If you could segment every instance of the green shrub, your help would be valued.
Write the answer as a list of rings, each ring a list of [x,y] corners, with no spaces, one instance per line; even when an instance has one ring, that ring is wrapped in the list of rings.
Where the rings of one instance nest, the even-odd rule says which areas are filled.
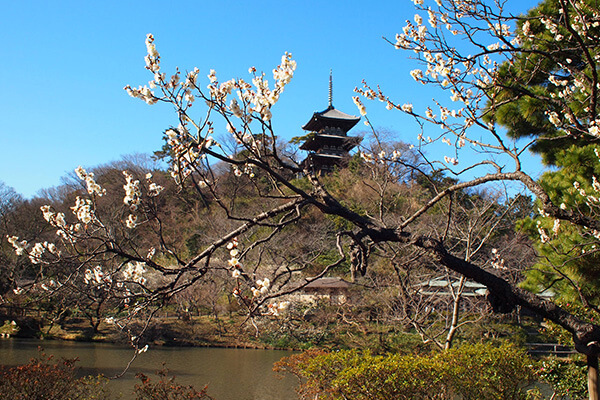
[[[454,399],[458,396],[465,400],[514,400],[527,398],[524,388],[533,378],[532,361],[524,352],[509,344],[498,347],[487,345],[466,345],[441,353],[434,353],[427,355],[408,355],[394,354],[382,356],[374,356],[369,353],[362,354],[355,350],[326,353],[319,351],[309,351],[282,359],[275,367],[276,371],[292,373],[302,380],[298,391],[304,399],[327,399],[334,400],[351,399],[362,400],[397,399],[401,400]]]
[[[554,357],[549,357],[539,362],[536,374],[539,380],[547,383],[552,386],[554,393],[559,396],[568,396],[572,400],[587,399],[587,366],[584,360],[578,359],[561,359]]]
[[[532,366],[533,362],[524,351],[512,345],[505,343],[498,347],[482,344],[470,345],[452,349],[443,354],[443,359],[448,368],[448,378],[456,393],[461,395],[463,400],[494,399],[524,399],[523,387],[534,379],[534,375]]]

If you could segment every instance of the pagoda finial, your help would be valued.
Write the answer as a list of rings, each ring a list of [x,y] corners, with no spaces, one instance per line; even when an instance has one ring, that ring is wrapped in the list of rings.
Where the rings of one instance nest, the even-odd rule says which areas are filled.
[[[329,108],[333,108],[332,99],[333,91],[332,86],[332,69],[330,69],[329,86]]]

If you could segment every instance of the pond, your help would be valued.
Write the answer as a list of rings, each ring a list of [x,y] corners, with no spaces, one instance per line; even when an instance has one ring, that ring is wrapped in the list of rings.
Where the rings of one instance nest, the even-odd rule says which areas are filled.
[[[208,384],[208,394],[217,400],[266,400],[297,399],[294,388],[298,381],[289,375],[280,380],[272,370],[273,363],[293,353],[289,351],[218,348],[191,348],[155,347],[139,355],[123,378],[111,381],[110,386],[113,393],[122,393],[124,399],[130,398],[132,389],[135,383],[139,382],[134,376],[139,372],[151,376],[165,364],[178,383],[184,385],[193,385],[198,390]],[[73,358],[77,357],[81,360],[77,363],[84,375],[101,373],[107,376],[113,376],[123,371],[133,354],[133,349],[113,344],[10,339],[2,339],[0,343],[0,360],[3,365],[16,365],[25,363],[38,355],[38,347],[42,347],[45,353],[57,357]]]

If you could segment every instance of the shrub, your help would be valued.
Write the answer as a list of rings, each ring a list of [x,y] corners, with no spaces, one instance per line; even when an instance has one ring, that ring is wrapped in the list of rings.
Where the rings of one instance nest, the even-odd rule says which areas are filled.
[[[193,386],[183,386],[175,383],[175,377],[169,377],[167,369],[163,367],[163,369],[157,372],[158,380],[153,380],[141,373],[136,375],[141,383],[135,385],[134,392],[136,396],[135,400],[211,400],[212,398],[206,394],[207,386],[198,392]]]
[[[465,400],[492,399],[524,399],[523,387],[534,379],[534,375],[532,366],[533,362],[524,351],[512,345],[506,343],[498,347],[481,344],[462,346],[458,348],[451,349],[443,355],[443,359],[448,369],[448,378],[453,389]]]
[[[461,399],[495,400],[526,399],[524,388],[533,378],[532,361],[524,352],[509,344],[505,344],[497,348],[489,345],[466,345],[445,352],[426,355],[408,355],[394,354],[382,356],[374,356],[368,353],[362,354],[355,350],[326,353],[319,351],[310,351],[284,358],[275,365],[275,371],[292,373],[303,380],[297,392],[305,399],[321,399],[340,400],[349,398],[359,400],[397,399],[401,400],[444,399],[454,399],[458,395]]]
[[[540,380],[547,383],[552,386],[555,396],[568,396],[572,400],[587,399],[587,366],[584,360],[578,359],[559,359],[555,357],[549,357],[539,362],[536,374]]]
[[[29,363],[14,367],[0,366],[0,392],[4,398],[15,400],[100,400],[110,399],[110,394],[106,387],[107,379],[101,376],[77,378],[74,365],[77,359],[69,359],[53,360],[53,357],[40,353],[39,357],[31,359]]]

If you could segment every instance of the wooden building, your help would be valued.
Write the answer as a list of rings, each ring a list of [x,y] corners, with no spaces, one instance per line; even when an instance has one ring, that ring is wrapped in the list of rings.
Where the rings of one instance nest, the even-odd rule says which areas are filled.
[[[309,152],[308,156],[303,162],[303,166],[311,169],[318,175],[330,172],[336,167],[345,167],[350,157],[349,152],[361,142],[362,138],[354,136],[348,136],[348,131],[354,127],[359,121],[360,117],[347,114],[336,109],[332,103],[332,80],[330,74],[329,97],[329,103],[328,108],[320,112],[315,112],[309,121],[302,128],[310,133],[304,137],[304,141],[300,148]]]
[[[299,300],[305,302],[316,302],[320,300],[326,300],[333,304],[339,305],[344,304],[348,301],[350,289],[353,287],[353,283],[348,282],[341,278],[335,277],[322,277],[311,282],[305,286],[299,294]]]

